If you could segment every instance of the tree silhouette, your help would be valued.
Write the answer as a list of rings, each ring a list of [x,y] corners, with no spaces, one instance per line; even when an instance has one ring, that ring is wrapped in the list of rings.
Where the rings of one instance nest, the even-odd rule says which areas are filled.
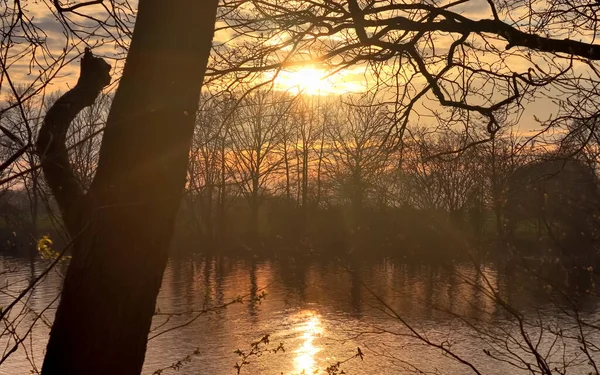
[[[175,216],[184,186],[190,145],[201,86],[213,36],[216,2],[179,2],[165,6],[161,2],[149,0],[140,2],[126,63],[108,118],[100,151],[97,171],[89,189],[85,193],[78,184],[68,158],[65,141],[68,126],[80,110],[92,104],[102,88],[109,83],[109,65],[86,50],[81,63],[81,74],[77,85],[60,98],[49,110],[37,141],[37,146],[45,176],[60,207],[64,221],[73,239],[73,255],[65,280],[42,370],[42,374],[100,374],[111,373],[134,374],[140,373],[145,355],[146,341],[163,272],[166,265]],[[59,7],[60,12],[75,11],[77,5],[66,9]]]

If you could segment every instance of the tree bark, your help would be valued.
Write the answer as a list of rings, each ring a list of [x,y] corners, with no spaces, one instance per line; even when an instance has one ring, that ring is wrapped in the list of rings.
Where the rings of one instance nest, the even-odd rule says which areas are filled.
[[[156,0],[140,0],[136,23],[124,71],[107,121],[96,174],[89,190],[79,205],[86,208],[80,219],[69,225],[74,241],[73,257],[66,276],[61,299],[52,329],[41,374],[140,374],[143,365],[147,339],[167,258],[175,217],[183,191],[196,110],[213,37],[217,0],[202,1],[182,0],[167,2]],[[67,203],[62,203],[61,209],[71,206]],[[53,176],[46,173],[46,179],[51,180]],[[53,191],[61,185],[54,183]]]

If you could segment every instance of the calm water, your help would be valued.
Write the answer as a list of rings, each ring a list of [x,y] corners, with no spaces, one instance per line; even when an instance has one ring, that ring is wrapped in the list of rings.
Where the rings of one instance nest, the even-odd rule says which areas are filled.
[[[443,343],[486,374],[519,373],[506,362],[495,360],[484,353],[483,349],[508,348],[516,356],[535,361],[520,345],[519,327],[502,308],[485,296],[492,288],[500,291],[510,303],[526,314],[526,328],[542,352],[548,355],[558,368],[566,360],[579,372],[588,370],[576,339],[556,341],[546,329],[559,326],[566,332],[577,328],[561,309],[536,290],[531,290],[532,281],[516,275],[508,268],[483,267],[480,275],[470,264],[454,264],[450,266],[416,265],[390,260],[345,262],[306,258],[271,259],[218,257],[208,258],[198,256],[184,259],[172,259],[167,269],[157,304],[161,315],[156,315],[143,373],[150,374],[186,358],[179,369],[166,368],[162,374],[236,374],[235,364],[241,361],[236,348],[249,353],[251,344],[268,333],[270,342],[260,347],[270,351],[249,358],[241,374],[321,374],[329,366],[353,357],[359,346],[365,358],[352,358],[340,366],[347,374],[394,374],[413,373],[417,369],[448,374],[470,373],[470,369],[417,339],[398,318],[385,309],[384,302],[420,334],[436,343]],[[0,374],[24,374],[41,365],[49,328],[44,321],[38,320],[31,336],[0,368]],[[27,261],[3,258],[0,285],[8,285],[7,293],[17,293],[30,277],[31,269]],[[51,274],[27,299],[28,307],[39,313],[57,297],[61,278],[60,269]],[[266,297],[258,302],[237,303],[199,316],[191,312],[222,305],[240,296],[256,296],[265,291]],[[587,298],[580,302],[581,316],[593,323],[598,323],[596,299]],[[33,318],[34,314],[24,314],[18,321],[17,332],[22,335]],[[5,352],[13,345],[3,338],[0,343]],[[595,343],[595,332],[586,328],[584,333]],[[467,317],[479,330],[472,329],[460,317]],[[36,272],[41,272],[46,263],[42,261],[35,264]],[[49,322],[55,310],[51,308],[43,314]],[[0,298],[0,305],[6,304],[10,297],[5,294]],[[285,351],[272,352],[282,343]]]

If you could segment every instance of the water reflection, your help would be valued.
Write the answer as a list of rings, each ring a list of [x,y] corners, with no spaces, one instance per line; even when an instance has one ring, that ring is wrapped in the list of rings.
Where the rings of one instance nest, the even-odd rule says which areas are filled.
[[[381,311],[381,304],[365,289],[365,285],[385,301],[401,316],[429,335],[444,340],[451,335],[462,352],[477,358],[489,374],[514,373],[481,355],[482,344],[459,325],[455,316],[470,317],[486,327],[494,327],[505,319],[503,312],[489,297],[492,289],[498,290],[510,304],[539,315],[541,321],[548,322],[555,318],[556,313],[545,305],[548,297],[535,288],[528,274],[520,275],[512,268],[490,264],[477,269],[471,264],[453,263],[442,266],[430,264],[412,264],[391,259],[342,263],[328,259],[282,257],[274,259],[199,256],[172,260],[166,270],[156,309],[165,312],[181,312],[219,306],[241,295],[255,296],[264,289],[268,296],[259,303],[236,304],[201,317],[193,322],[150,341],[143,374],[148,374],[177,361],[201,347],[201,354],[192,358],[182,369],[162,374],[193,375],[200,374],[231,375],[231,367],[240,359],[233,353],[236,348],[246,348],[259,337],[269,334],[275,344],[282,342],[288,352],[269,353],[253,359],[244,374],[263,374],[310,375],[355,354],[357,346],[365,349],[365,361],[351,361],[344,365],[347,373],[381,375],[405,373],[392,356],[429,368],[449,368],[438,353],[424,353],[424,348],[405,338],[402,325]],[[51,273],[29,298],[30,307],[39,312],[56,297],[62,278]],[[30,277],[28,262],[12,258],[6,266],[0,261],[0,285],[22,279],[23,286]],[[25,357],[18,352],[0,368],[0,374],[27,374],[31,367]],[[32,337],[33,351],[38,366],[42,357],[49,330],[39,323]],[[593,321],[598,320],[598,299],[581,300],[580,312]],[[161,330],[184,324],[191,318],[185,314],[172,317]],[[395,336],[367,334],[378,326],[400,334]],[[5,270],[16,268],[19,272],[2,274],[3,266]],[[0,306],[7,304],[6,296],[0,295]],[[163,323],[165,318],[156,317],[155,327]],[[44,269],[45,264],[37,264],[36,273]],[[463,373],[458,369],[451,369],[443,373]],[[24,331],[27,327],[26,322],[18,328]],[[579,286],[580,290],[586,290],[590,286]],[[8,344],[0,339],[0,347]],[[501,326],[509,332],[512,328]]]
[[[315,356],[323,349],[314,343],[315,339],[322,336],[323,332],[320,316],[311,311],[302,311],[295,317],[301,322],[296,326],[302,339],[302,345],[295,351],[294,366],[294,370],[296,374],[312,374],[319,369],[316,364]]]

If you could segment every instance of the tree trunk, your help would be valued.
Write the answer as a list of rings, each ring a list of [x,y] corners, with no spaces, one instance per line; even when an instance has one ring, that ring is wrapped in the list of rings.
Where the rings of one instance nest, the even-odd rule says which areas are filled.
[[[213,220],[213,203],[214,187],[214,183],[211,179],[211,181],[206,188],[206,193],[204,199],[205,200],[203,213],[205,222],[205,226],[206,236],[204,237],[208,243],[207,245],[212,247],[214,243],[215,239],[214,227]]]
[[[226,129],[221,140],[220,159],[220,178],[218,198],[217,229],[216,241],[218,245],[223,246],[226,238],[226,205],[225,198],[226,200],[226,175],[225,175],[227,166],[226,163],[226,153],[225,140],[227,136],[227,129]]]
[[[96,175],[88,192],[78,203],[80,220],[69,220],[71,234],[75,239],[72,260],[66,276],[61,299],[52,329],[42,370],[42,374],[140,374],[143,365],[147,339],[165,266],[175,218],[185,183],[188,156],[200,91],[212,41],[217,4],[217,0],[203,1],[181,0],[177,1],[141,0],[131,44],[123,74],[107,121]],[[63,212],[72,213],[72,203],[63,201]],[[53,177],[44,169],[47,180]]]
[[[254,244],[258,243],[260,235],[259,223],[258,222],[259,218],[260,198],[258,190],[258,178],[253,178],[253,189],[250,196],[250,210],[249,227],[251,240]]]
[[[496,146],[496,140],[492,138],[491,165],[492,169],[491,180],[493,199],[493,209],[495,217],[496,228],[497,234],[497,238],[505,241],[506,237],[504,226],[502,200],[502,195],[498,172],[497,169],[497,158],[498,158]]]
[[[290,173],[290,169],[288,151],[287,143],[288,139],[287,138],[287,134],[286,134],[283,139],[284,163],[285,168],[286,184],[286,201],[287,207],[285,208],[289,209],[291,200],[291,192]]]
[[[325,121],[323,127],[321,130],[321,139],[319,149],[319,156],[317,168],[317,189],[316,202],[315,204],[318,210],[320,204],[322,188],[321,179],[322,164],[324,155],[325,132]]]
[[[303,159],[302,182],[302,221],[301,225],[300,232],[303,236],[307,236],[307,230],[309,214],[308,207],[308,177],[309,159],[307,142],[303,139],[303,146],[302,155]]]

